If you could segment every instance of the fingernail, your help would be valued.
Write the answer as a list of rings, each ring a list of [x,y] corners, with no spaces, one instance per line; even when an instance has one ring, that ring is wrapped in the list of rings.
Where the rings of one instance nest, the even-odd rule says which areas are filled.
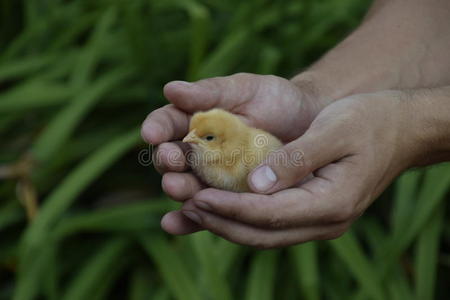
[[[207,203],[203,201],[194,201],[195,206],[197,206],[197,207],[207,211],[211,211],[211,206]]]
[[[275,174],[272,169],[268,166],[265,166],[258,168],[253,174],[251,178],[252,185],[259,191],[264,192],[262,191],[266,191],[269,189],[276,183],[277,179],[276,175]]]
[[[182,211],[183,214],[188,218],[195,223],[200,224],[201,224],[201,220],[200,216],[196,213],[192,211]]]

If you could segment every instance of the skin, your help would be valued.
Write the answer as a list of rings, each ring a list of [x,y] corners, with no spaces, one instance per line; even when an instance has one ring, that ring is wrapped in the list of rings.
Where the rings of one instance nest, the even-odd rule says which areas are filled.
[[[163,175],[162,185],[165,192],[174,199],[183,202],[181,210],[170,212],[163,217],[162,226],[167,232],[174,234],[186,234],[206,229],[234,242],[262,248],[280,247],[312,240],[331,239],[342,235],[385,188],[405,169],[450,160],[450,87],[436,87],[450,85],[450,59],[447,54],[450,47],[450,2],[442,0],[376,1],[362,24],[355,32],[308,70],[289,81],[278,77],[242,74],[203,80],[195,83],[171,82],[164,87],[165,96],[172,104],[152,112],[143,124],[142,135],[147,142],[158,145],[156,167]],[[189,118],[195,111],[213,108],[220,107],[240,115],[247,123],[273,133],[287,143],[283,149],[286,154],[300,150],[302,154],[302,165],[272,165],[264,163],[250,174],[248,182],[254,193],[234,193],[205,187],[188,171],[183,154],[184,146],[170,141],[179,140],[187,133]],[[276,181],[263,188],[253,180],[269,167],[276,176]]]
[[[360,26],[351,34],[306,71],[293,78],[293,82],[302,86],[304,82],[311,82],[316,92],[316,97],[328,103],[353,94],[373,92],[389,89],[405,89],[441,87],[450,84],[450,57],[447,52],[450,47],[450,2],[446,0],[379,0],[374,2],[371,8]]]

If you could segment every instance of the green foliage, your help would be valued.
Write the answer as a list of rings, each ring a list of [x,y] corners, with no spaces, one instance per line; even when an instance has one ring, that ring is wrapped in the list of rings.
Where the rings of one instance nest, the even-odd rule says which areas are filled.
[[[138,128],[148,112],[164,104],[161,90],[164,83],[177,79],[193,80],[244,71],[290,77],[316,59],[340,40],[357,25],[368,5],[368,1],[350,0],[311,1],[277,0],[224,1],[214,0],[74,0],[0,0],[0,181],[0,300],[61,299],[180,299],[411,299],[424,300],[448,296],[444,278],[449,275],[448,242],[450,233],[445,204],[450,189],[450,168],[449,164],[404,174],[345,235],[334,241],[309,243],[280,250],[258,251],[233,244],[204,232],[185,237],[172,237],[163,233],[159,226],[161,215],[177,206],[160,192],[160,178],[152,168],[138,164],[139,151],[146,148],[139,138]],[[28,221],[27,215],[34,215],[33,204],[38,210],[33,222]]]

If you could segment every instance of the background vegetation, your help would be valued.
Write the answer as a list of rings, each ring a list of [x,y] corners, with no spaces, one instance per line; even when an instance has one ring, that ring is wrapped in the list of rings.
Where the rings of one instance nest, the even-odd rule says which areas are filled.
[[[357,25],[368,5],[368,1],[354,0],[304,1],[226,0],[76,0],[0,0],[0,299],[81,299],[181,299],[259,299],[419,299],[448,298],[450,225],[445,205],[450,185],[450,167],[445,165],[405,174],[369,210],[353,227],[352,231],[337,240],[300,245],[280,250],[260,251],[235,245],[204,232],[185,237],[169,237],[160,230],[159,221],[163,213],[177,206],[160,192],[160,178],[152,168],[138,164],[138,153],[146,147],[139,137],[139,127],[147,112],[166,103],[161,94],[162,84],[175,79],[195,79],[241,71],[292,76],[335,44]]]

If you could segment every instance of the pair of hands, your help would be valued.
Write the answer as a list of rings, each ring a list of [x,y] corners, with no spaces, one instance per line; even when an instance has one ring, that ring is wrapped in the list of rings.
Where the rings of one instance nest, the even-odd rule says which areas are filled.
[[[313,240],[333,239],[341,236],[396,176],[411,165],[415,158],[415,142],[408,133],[411,129],[406,122],[404,96],[401,92],[389,91],[351,96],[331,103],[324,102],[310,92],[314,89],[302,88],[284,78],[241,73],[230,76],[207,79],[192,83],[176,81],[167,84],[164,89],[165,96],[172,103],[150,113],[142,126],[142,136],[149,144],[158,145],[155,155],[155,167],[163,174],[162,185],[164,191],[174,200],[183,202],[182,209],[167,213],[162,220],[163,229],[172,234],[187,234],[205,229],[236,243],[265,248],[285,246]],[[294,151],[303,153],[302,164],[271,164],[269,159],[248,176],[255,193],[235,193],[206,187],[190,172],[185,157],[186,145],[177,141],[187,134],[190,116],[197,111],[206,110],[219,107],[240,115],[248,124],[272,133],[287,143],[282,149],[289,158]],[[275,182],[265,177],[267,167],[272,169],[276,176]]]

